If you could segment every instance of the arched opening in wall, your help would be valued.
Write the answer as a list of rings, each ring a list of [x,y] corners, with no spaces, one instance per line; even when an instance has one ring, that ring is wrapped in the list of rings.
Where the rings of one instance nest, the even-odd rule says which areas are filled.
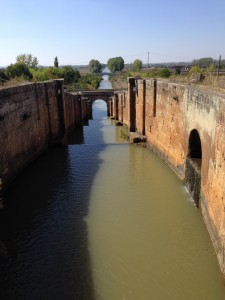
[[[108,116],[107,109],[107,103],[103,100],[98,99],[94,101],[92,105],[92,118],[95,119],[107,119],[107,114]]]
[[[189,144],[187,156],[186,161],[185,175],[185,179],[186,185],[197,207],[199,207],[200,194],[201,188],[201,173],[202,155],[202,151],[201,140],[198,131],[195,129],[193,129],[190,134],[189,139]]]

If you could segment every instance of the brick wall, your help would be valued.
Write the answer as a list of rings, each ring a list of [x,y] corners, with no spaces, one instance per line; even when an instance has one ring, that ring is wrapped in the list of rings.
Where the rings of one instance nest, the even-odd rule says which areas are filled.
[[[58,80],[41,83],[36,83],[0,90],[0,138],[1,142],[0,153],[0,177],[3,183],[3,188],[7,186],[17,173],[47,148],[48,142],[64,134],[65,128],[64,122],[63,101],[63,81]]]
[[[182,85],[153,79],[149,80],[136,80],[133,78],[128,78],[128,84],[127,101],[123,108],[123,122],[131,131],[135,131],[140,134],[145,133],[148,146],[162,157],[173,169],[181,179],[188,183],[190,174],[196,173],[195,178],[200,178],[199,183],[199,189],[189,191],[193,194],[200,189],[198,204],[215,248],[222,271],[225,275],[225,263],[224,259],[225,253],[225,156],[225,94],[213,92],[203,87],[199,87],[194,85]],[[191,134],[196,131],[200,139],[201,149],[201,158],[196,158],[190,155],[190,147],[196,147],[195,142],[191,146]],[[190,165],[194,166],[192,172],[187,172]]]

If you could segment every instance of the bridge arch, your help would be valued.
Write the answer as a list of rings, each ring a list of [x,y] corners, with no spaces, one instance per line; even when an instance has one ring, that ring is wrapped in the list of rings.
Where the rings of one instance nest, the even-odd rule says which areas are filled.
[[[201,159],[202,157],[202,149],[200,136],[197,130],[195,129],[194,129],[190,132],[189,139],[189,144],[188,155],[190,158]]]
[[[80,94],[83,100],[84,100],[90,105],[91,109],[93,104],[96,100],[102,100],[106,102],[107,108],[107,114],[109,117],[110,111],[110,104],[111,98],[114,94],[114,89],[101,89],[97,90],[87,91],[82,91]],[[92,117],[92,112],[90,112],[90,117]]]
[[[201,187],[201,175],[202,153],[202,148],[200,135],[196,129],[194,129],[190,132],[188,144],[188,149],[186,161],[185,175],[185,179],[186,185],[191,195],[194,200],[197,207],[199,207]]]
[[[95,99],[97,100],[93,101],[92,105],[92,109],[91,116],[92,114],[92,119],[103,119],[107,118],[108,114],[108,110],[107,103],[105,100],[99,99]],[[98,107],[98,109],[96,110],[94,110],[94,107]]]

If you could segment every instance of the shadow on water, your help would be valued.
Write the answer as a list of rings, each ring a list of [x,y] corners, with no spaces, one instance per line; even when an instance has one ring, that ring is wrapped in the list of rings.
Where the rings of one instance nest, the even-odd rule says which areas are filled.
[[[100,165],[99,153],[107,146],[104,142],[101,129],[104,123],[100,120],[92,123],[97,139],[97,144],[82,144],[92,132],[84,133],[83,128],[79,128],[74,135],[70,136],[69,145],[65,147],[51,148],[23,172],[14,182],[4,196],[4,208],[0,212],[0,299],[74,299],[95,300],[88,243],[88,236],[85,218],[88,214],[89,196],[94,179]]]

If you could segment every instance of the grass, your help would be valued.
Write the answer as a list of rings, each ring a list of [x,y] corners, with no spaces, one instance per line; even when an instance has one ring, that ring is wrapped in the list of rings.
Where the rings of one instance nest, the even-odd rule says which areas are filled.
[[[127,125],[123,125],[123,126],[120,131],[120,137],[124,140],[128,141],[129,139],[129,135],[128,126]]]
[[[127,70],[119,73],[114,74],[110,79],[112,83],[113,88],[117,90],[127,89],[127,77],[130,77],[146,79],[156,78],[165,80],[166,79],[172,82],[183,84],[196,84],[201,85],[210,89],[223,92],[225,91],[225,75],[223,75],[217,76],[216,72],[207,72],[207,71],[203,74],[205,78],[201,81],[197,81],[193,80],[193,75],[189,72],[182,73],[178,75],[176,74],[171,74],[169,77],[165,78],[158,76],[155,70],[147,70],[136,72],[135,72]]]

